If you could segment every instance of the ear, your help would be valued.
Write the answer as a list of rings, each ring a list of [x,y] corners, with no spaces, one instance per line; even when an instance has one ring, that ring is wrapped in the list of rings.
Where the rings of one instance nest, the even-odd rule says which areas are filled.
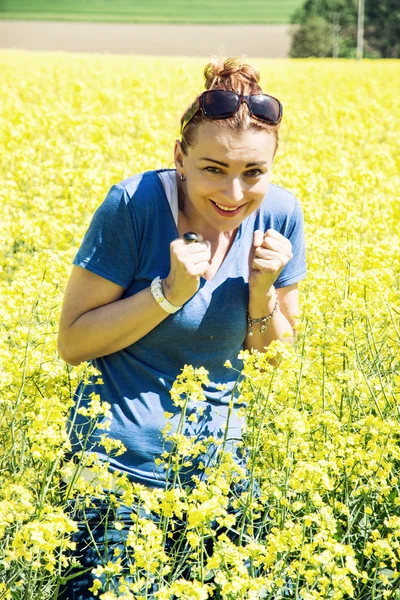
[[[177,169],[182,171],[183,167],[183,157],[184,157],[182,149],[181,142],[178,140],[176,140],[174,148],[174,159],[175,165]]]

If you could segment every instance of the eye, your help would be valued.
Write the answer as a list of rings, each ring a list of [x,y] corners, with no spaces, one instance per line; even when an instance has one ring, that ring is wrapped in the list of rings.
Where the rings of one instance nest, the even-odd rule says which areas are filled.
[[[202,169],[202,170],[209,173],[214,174],[218,174],[222,172],[219,168],[213,166],[209,166]]]
[[[264,174],[264,172],[259,169],[254,169],[250,171],[245,172],[245,176],[255,178],[260,176]]]

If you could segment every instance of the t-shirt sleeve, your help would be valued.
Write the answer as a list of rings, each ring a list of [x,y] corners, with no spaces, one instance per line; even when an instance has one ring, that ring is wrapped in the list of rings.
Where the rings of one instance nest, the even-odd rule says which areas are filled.
[[[119,185],[113,185],[109,191],[105,199],[95,212],[72,264],[82,267],[123,287],[128,288],[137,270],[138,258],[133,208],[129,202],[129,197],[125,189]]]
[[[276,288],[285,287],[296,283],[306,277],[306,265],[303,212],[300,204],[296,198],[293,212],[286,224],[283,231],[281,231],[282,235],[289,239],[292,245],[292,251],[293,257],[285,266],[280,275],[274,284]]]

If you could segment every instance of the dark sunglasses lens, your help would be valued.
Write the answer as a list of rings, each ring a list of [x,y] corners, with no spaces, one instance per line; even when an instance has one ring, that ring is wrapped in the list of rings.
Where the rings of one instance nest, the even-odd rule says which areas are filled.
[[[271,97],[264,95],[255,95],[249,97],[249,105],[254,116],[262,120],[273,123],[276,123],[281,115],[280,106],[279,102],[275,99]]]
[[[237,108],[239,104],[239,98],[237,94],[233,92],[227,91],[212,90],[203,94],[203,100],[202,98],[204,116],[211,118],[225,118],[231,116]]]

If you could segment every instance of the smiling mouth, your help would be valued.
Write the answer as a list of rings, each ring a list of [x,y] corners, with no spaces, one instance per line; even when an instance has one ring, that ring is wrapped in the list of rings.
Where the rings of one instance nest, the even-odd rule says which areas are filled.
[[[235,208],[233,207],[228,207],[220,204],[214,201],[210,200],[214,206],[218,209],[218,212],[227,213],[225,214],[230,215],[232,216],[236,214],[242,209],[244,205]]]

